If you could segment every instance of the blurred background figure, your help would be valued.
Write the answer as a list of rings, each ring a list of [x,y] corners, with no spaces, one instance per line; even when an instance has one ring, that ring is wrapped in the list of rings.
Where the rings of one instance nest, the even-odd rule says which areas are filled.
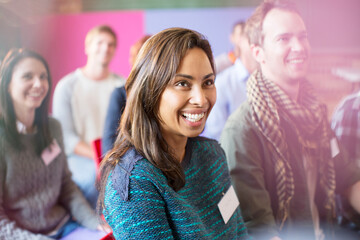
[[[92,206],[95,207],[98,193],[95,187],[96,172],[96,168],[94,160],[94,153],[90,143],[96,139],[101,138],[105,122],[106,110],[108,106],[111,93],[115,87],[124,85],[125,79],[110,72],[109,65],[114,56],[115,50],[117,46],[117,40],[115,32],[108,26],[102,25],[89,30],[85,40],[85,52],[87,56],[87,62],[85,66],[77,69],[60,80],[55,89],[53,101],[53,114],[55,118],[59,120],[63,128],[65,142],[65,150],[68,157],[68,161],[69,167],[73,175],[73,179],[80,188]]]
[[[115,89],[111,94],[109,104],[105,121],[103,136],[102,141],[102,152],[104,156],[107,151],[112,148],[117,136],[118,132],[119,123],[120,119],[125,107],[126,103],[126,94],[125,87],[123,86]],[[135,43],[131,47],[129,53],[129,63],[131,67],[135,64],[136,57],[142,46],[152,35],[145,35]]]
[[[344,149],[347,153],[350,160],[354,162],[360,168],[360,90],[358,93],[352,94],[344,99],[339,105],[336,109],[332,117],[331,126],[335,133],[339,141],[342,145]],[[345,227],[349,228],[358,232],[360,237],[360,216],[347,202],[341,195],[339,201],[341,201],[340,215],[339,219],[341,224]]]
[[[50,89],[52,84],[48,65],[43,57],[32,51],[21,49],[14,49],[7,54],[1,66],[0,85],[0,97],[1,101],[0,122],[0,239],[48,239],[64,237],[81,226],[94,230],[98,228],[99,224],[96,215],[83,196],[81,192],[71,179],[71,174],[68,168],[63,143],[61,128],[58,121],[48,116],[48,107],[51,93]],[[82,235],[83,239],[97,239],[106,234],[84,229],[87,235]]]
[[[223,53],[215,57],[215,64],[216,74],[218,74],[227,68],[233,65],[238,57],[240,56],[241,49],[239,47],[239,41],[241,41],[242,36],[245,23],[244,21],[237,21],[233,26],[232,31],[229,37],[230,41],[233,45],[233,49],[228,52]]]
[[[136,60],[136,58],[142,46],[151,36],[152,35],[145,35],[136,42],[130,47],[129,56],[129,63],[131,67],[132,68]]]
[[[234,64],[217,75],[215,83],[217,91],[217,100],[208,119],[202,136],[203,136],[219,140],[222,131],[228,118],[246,99],[246,86],[247,80],[252,72],[258,67],[258,65],[253,56],[251,50],[248,37],[246,33],[246,27],[245,22],[237,25],[239,35],[237,37],[236,48],[239,54],[239,55]]]
[[[343,100],[336,109],[333,114],[332,119],[331,125],[338,139],[342,144],[351,159],[360,167],[360,92],[350,95]]]

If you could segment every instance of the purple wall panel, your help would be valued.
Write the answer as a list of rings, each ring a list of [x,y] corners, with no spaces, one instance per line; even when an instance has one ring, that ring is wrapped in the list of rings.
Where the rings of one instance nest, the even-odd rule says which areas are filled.
[[[184,27],[196,30],[205,35],[211,43],[213,50],[215,56],[223,52],[231,50],[231,45],[229,39],[229,35],[231,32],[233,24],[239,20],[245,20],[250,16],[254,9],[255,8],[200,8],[198,9],[189,9],[147,10],[145,13],[145,32],[151,34],[156,33],[166,28],[173,27]]]

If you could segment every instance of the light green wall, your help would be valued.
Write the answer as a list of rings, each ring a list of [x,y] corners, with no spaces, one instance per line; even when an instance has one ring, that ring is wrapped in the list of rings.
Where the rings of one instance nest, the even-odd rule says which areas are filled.
[[[258,5],[262,0],[83,0],[83,7],[83,11],[103,11],[110,10],[133,9],[153,9],[176,8],[205,8],[228,7],[249,7]]]

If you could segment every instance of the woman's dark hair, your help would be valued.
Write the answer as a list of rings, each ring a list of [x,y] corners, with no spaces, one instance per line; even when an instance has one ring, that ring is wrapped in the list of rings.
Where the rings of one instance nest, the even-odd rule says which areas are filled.
[[[52,88],[51,77],[48,65],[45,59],[37,53],[26,49],[12,49],[7,54],[3,60],[1,65],[0,72],[0,128],[5,139],[4,140],[12,146],[20,150],[24,147],[21,145],[16,125],[16,116],[12,100],[9,91],[9,85],[12,79],[13,71],[16,65],[22,60],[28,58],[33,58],[38,60],[43,63],[43,64],[46,69],[48,77],[49,90],[40,107],[35,110],[35,115],[34,124],[37,128],[37,132],[36,152],[40,155],[43,149],[44,149],[51,143],[52,139],[49,128],[48,119],[48,109],[50,98],[50,93]]]
[[[214,67],[212,51],[209,43],[204,36],[197,32],[192,30],[181,28],[170,28],[160,32],[148,39],[142,47],[137,57],[134,65],[126,83],[127,99],[126,106],[120,122],[120,131],[113,148],[104,158],[100,167],[101,178],[100,183],[100,194],[98,204],[98,211],[102,212],[106,183],[110,172],[118,163],[126,152],[132,147],[150,162],[164,173],[170,186],[176,191],[180,189],[185,183],[185,178],[184,173],[179,161],[171,154],[171,149],[161,134],[160,127],[159,105],[160,97],[170,81],[175,75],[181,61],[189,49],[196,48],[202,49],[206,54],[214,72]]]

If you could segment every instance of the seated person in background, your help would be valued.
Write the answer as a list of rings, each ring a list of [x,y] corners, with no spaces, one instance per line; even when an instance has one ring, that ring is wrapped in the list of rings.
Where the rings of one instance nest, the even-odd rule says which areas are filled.
[[[360,91],[347,97],[341,102],[334,112],[331,125],[337,137],[342,144],[346,151],[348,152],[349,158],[353,160],[360,167]]]
[[[306,80],[310,49],[305,24],[292,1],[265,0],[255,11],[247,22],[249,37],[253,55],[261,67],[248,78],[247,90],[248,98],[229,118],[222,133],[220,141],[228,159],[231,178],[241,203],[242,212],[250,234],[259,239],[325,239],[330,239],[337,230],[335,223],[335,193],[344,194],[355,209],[360,212],[360,170],[346,158],[338,145],[328,122],[326,106],[317,100],[310,83]],[[348,239],[337,235],[338,239]]]
[[[107,108],[109,103],[110,96],[115,87],[121,86],[125,83],[124,79],[110,72],[109,65],[114,55],[117,44],[115,32],[108,26],[97,26],[89,31],[85,40],[85,52],[87,55],[87,63],[83,68],[79,68],[75,71],[64,77],[57,85],[54,93],[53,104],[53,116],[60,121],[63,129],[65,149],[68,159],[69,168],[72,173],[74,181],[80,188],[92,206],[95,207],[98,194],[95,186],[96,172],[95,162],[93,160],[94,155],[91,146],[92,141],[102,136]]]
[[[232,31],[229,37],[230,41],[233,46],[232,50],[228,52],[225,52],[215,57],[214,62],[215,60],[215,70],[216,74],[218,74],[229,67],[233,65],[240,54],[240,49],[237,47],[239,46],[238,42],[240,41],[240,37],[242,33],[243,29],[244,21],[238,21],[240,22],[236,22],[233,26]]]
[[[87,202],[76,185],[71,179],[71,174],[68,168],[63,146],[63,141],[60,123],[47,115],[48,107],[50,97],[51,79],[48,66],[44,58],[32,51],[20,49],[14,49],[8,53],[1,66],[0,74],[0,97],[1,101],[0,122],[0,239],[14,239],[21,240],[62,238],[80,226],[95,230],[100,226],[96,214]],[[100,232],[87,230],[87,239],[98,239],[106,234]]]
[[[222,131],[228,118],[246,99],[246,84],[250,74],[257,68],[257,63],[253,57],[250,47],[248,38],[245,30],[246,28],[245,23],[237,25],[242,27],[241,31],[238,34],[240,35],[236,45],[239,52],[239,57],[232,66],[226,69],[217,75],[215,83],[217,91],[217,100],[207,121],[204,131],[201,135],[213,139],[219,140]]]
[[[101,165],[101,178],[98,208],[113,231],[116,239],[214,239],[218,236],[222,239],[249,239],[246,228],[243,222],[235,193],[231,185],[224,152],[216,141],[198,137],[205,126],[205,122],[216,99],[215,78],[212,52],[208,41],[196,31],[180,28],[171,28],[162,31],[149,39],[141,49],[126,84],[127,102],[120,125],[120,130],[114,147],[106,156]],[[224,208],[230,207],[229,216],[223,218],[217,205],[225,195],[235,197]]]
[[[360,91],[347,97],[341,102],[335,111],[332,118],[332,122],[331,126],[335,133],[339,141],[343,146],[347,153],[350,160],[360,167]],[[342,224],[347,225],[355,230],[360,230],[360,215],[355,212],[351,207],[347,205],[346,201],[342,201],[342,219],[341,217]]]
[[[112,149],[114,143],[118,132],[119,122],[125,106],[126,102],[126,95],[125,86],[121,86],[123,87],[115,88],[110,97],[109,105],[107,111],[104,127],[104,130],[102,140],[102,153],[105,155],[108,150]],[[146,35],[131,46],[130,50],[129,59],[129,63],[131,67],[133,66],[137,55],[141,47],[145,42],[146,40],[150,38],[150,35]]]

